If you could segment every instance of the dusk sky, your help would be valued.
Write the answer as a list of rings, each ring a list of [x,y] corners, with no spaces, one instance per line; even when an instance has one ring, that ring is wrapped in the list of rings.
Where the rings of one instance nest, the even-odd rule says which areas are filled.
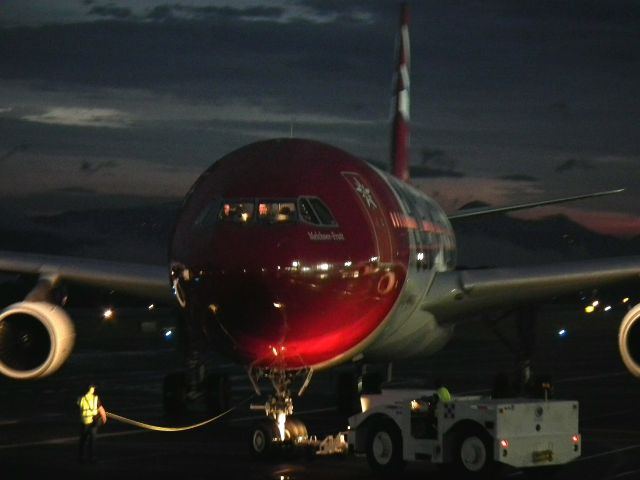
[[[98,207],[135,205],[181,198],[202,171],[226,153],[253,141],[292,135],[327,142],[376,163],[388,163],[391,82],[399,7],[397,1],[280,0],[192,1],[5,0],[0,3],[0,196],[3,208],[30,214]],[[474,199],[501,205],[627,187],[623,194],[546,210],[566,213],[597,230],[620,235],[640,234],[640,2],[631,0],[445,1],[411,1],[411,162],[450,174],[414,182],[450,211]]]

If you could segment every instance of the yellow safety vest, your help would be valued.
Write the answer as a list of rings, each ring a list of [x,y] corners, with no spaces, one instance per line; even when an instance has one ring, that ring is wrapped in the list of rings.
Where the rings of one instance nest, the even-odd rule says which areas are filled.
[[[87,394],[80,399],[79,403],[81,411],[81,417],[82,421],[86,426],[92,423],[95,416],[98,415],[98,396],[91,394]]]
[[[436,392],[441,402],[447,402],[451,401],[452,397],[449,391],[446,387],[440,387]]]

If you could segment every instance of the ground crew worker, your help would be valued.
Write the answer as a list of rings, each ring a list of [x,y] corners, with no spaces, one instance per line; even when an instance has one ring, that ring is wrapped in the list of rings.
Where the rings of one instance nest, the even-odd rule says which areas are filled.
[[[444,403],[452,401],[452,396],[447,388],[443,385],[442,381],[439,377],[435,379],[433,384],[435,391],[430,397],[423,397],[423,402],[425,402],[427,407],[426,418],[427,431],[426,432],[426,438],[435,438],[437,434],[437,428],[436,407],[438,403]]]
[[[86,394],[78,399],[77,403],[80,408],[81,426],[79,441],[78,459],[81,463],[88,459],[91,462],[95,462],[96,459],[94,451],[97,433],[98,428],[106,422],[106,413],[96,390],[96,386],[91,383]]]
[[[452,397],[449,391],[442,383],[441,379],[437,378],[434,383],[436,390],[435,394],[440,402],[448,402],[452,400]]]

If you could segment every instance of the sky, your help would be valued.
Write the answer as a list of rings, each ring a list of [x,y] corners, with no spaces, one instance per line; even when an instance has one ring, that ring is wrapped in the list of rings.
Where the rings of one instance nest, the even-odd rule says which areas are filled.
[[[390,0],[297,0],[239,1],[3,0],[0,4],[0,201],[3,208],[30,214],[110,206],[133,206],[181,198],[203,170],[228,152],[255,141],[292,135],[327,142],[378,164],[388,164],[391,91],[399,2]],[[621,236],[640,235],[640,2],[630,0],[411,1],[411,163],[439,173],[412,181],[450,212],[473,200],[500,206],[624,187],[626,193],[542,210],[544,214],[563,213],[597,231]]]

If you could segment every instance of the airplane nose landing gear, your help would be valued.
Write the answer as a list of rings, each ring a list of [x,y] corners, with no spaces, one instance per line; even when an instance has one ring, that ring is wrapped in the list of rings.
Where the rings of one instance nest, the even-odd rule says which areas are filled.
[[[252,404],[250,409],[263,411],[267,417],[256,422],[251,429],[249,437],[249,447],[251,454],[257,458],[265,459],[277,454],[287,453],[295,455],[305,452],[314,447],[313,440],[309,436],[306,427],[302,421],[291,416],[293,412],[293,402],[290,387],[295,377],[306,374],[306,378],[298,393],[300,397],[308,385],[313,372],[311,369],[294,371],[275,368],[267,370],[249,370],[249,376],[257,395],[261,394],[258,384],[259,380],[264,377],[269,379],[273,388],[273,393],[264,405]]]

